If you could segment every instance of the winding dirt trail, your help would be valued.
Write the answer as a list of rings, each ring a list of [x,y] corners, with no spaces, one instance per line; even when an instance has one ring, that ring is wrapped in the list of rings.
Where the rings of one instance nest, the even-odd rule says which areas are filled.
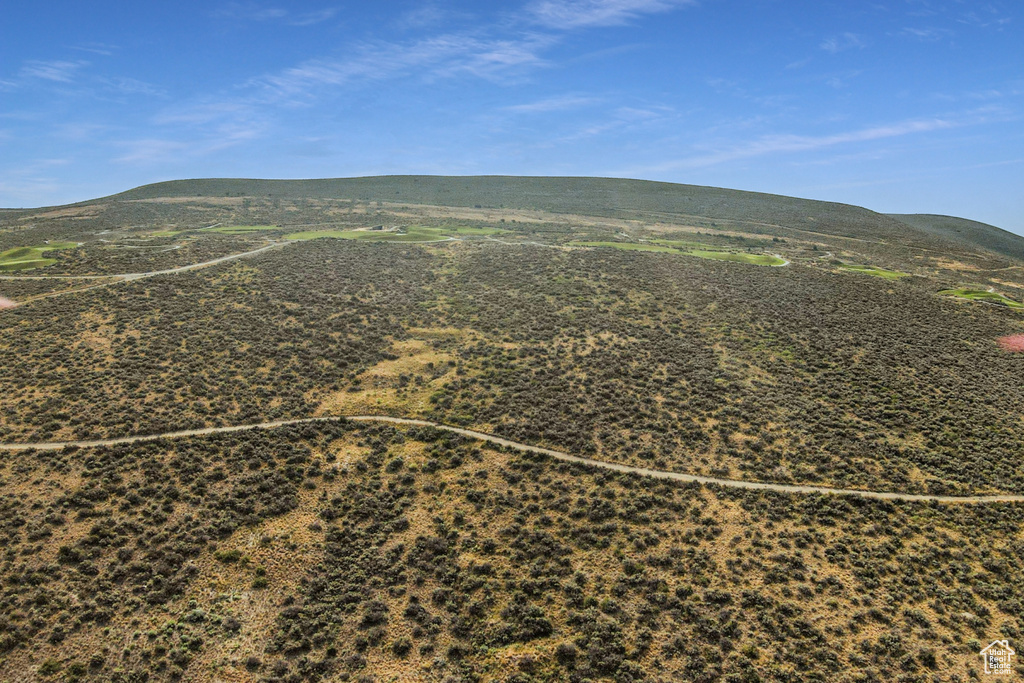
[[[70,289],[28,297],[15,303],[19,306],[38,300],[58,297],[127,282],[164,275],[170,275],[208,267],[222,263],[255,255],[271,249],[293,244],[295,241],[277,241],[251,251],[224,256],[208,261],[168,269],[135,273],[127,273],[104,275],[61,275],[39,276],[0,276],[0,280],[92,280],[103,279],[109,281],[89,286]]]
[[[270,429],[285,426],[346,419],[361,422],[383,422],[402,425],[426,426],[455,433],[471,438],[532,453],[542,454],[558,460],[653,478],[733,488],[770,491],[786,493],[842,495],[884,500],[950,503],[987,503],[1024,502],[1024,495],[1008,494],[970,496],[953,496],[871,491],[807,485],[792,485],[711,477],[632,466],[577,456],[551,449],[516,442],[486,433],[418,419],[373,415],[303,418],[224,427],[211,427],[152,435],[120,437],[107,439],[13,444],[0,444],[0,451],[59,450],[68,447],[89,447],[124,444],[161,439],[170,439],[242,431],[252,429]]]

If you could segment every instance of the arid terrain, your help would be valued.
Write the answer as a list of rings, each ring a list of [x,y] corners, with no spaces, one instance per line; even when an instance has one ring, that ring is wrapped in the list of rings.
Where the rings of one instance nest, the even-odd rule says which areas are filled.
[[[0,681],[804,681],[965,681],[982,675],[981,649],[998,638],[1020,647],[1024,621],[1024,383],[1024,237],[951,216],[883,215],[858,207],[704,187],[603,179],[391,177],[316,181],[195,180],[156,184],[73,206],[0,211],[0,534]]]

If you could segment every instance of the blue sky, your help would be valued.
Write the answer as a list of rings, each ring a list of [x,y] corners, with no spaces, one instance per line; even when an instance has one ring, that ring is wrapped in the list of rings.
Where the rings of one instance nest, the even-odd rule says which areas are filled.
[[[504,2],[179,2],[52,1],[5,4],[0,39],[0,206],[38,206],[92,198],[160,180],[188,177],[332,177],[398,173],[564,175],[632,177],[754,190],[858,204],[880,211],[943,213],[973,218],[1024,234],[1024,19],[1019,2],[974,0],[527,0]]]

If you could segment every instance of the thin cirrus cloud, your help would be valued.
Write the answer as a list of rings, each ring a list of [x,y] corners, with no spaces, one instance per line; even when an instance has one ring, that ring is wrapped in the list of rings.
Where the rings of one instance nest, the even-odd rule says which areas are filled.
[[[83,71],[88,67],[93,66],[91,62],[83,60],[33,60],[25,62],[14,80],[0,80],[0,90],[13,90],[35,84],[49,85],[59,88],[72,84],[79,86],[96,86],[87,92],[97,97],[112,93],[123,95],[139,95],[155,97],[166,97],[166,90],[142,80],[122,76],[106,77]]]
[[[529,114],[563,111],[585,107],[600,102],[599,98],[571,95],[563,95],[548,98],[533,102],[505,107],[505,110],[516,113]]]
[[[220,102],[203,102],[167,110],[154,117],[152,123],[161,126],[170,126],[177,125],[206,127],[211,124],[228,120],[237,120],[243,117],[250,116],[254,110],[249,104],[239,101],[222,101]]]
[[[33,60],[25,63],[20,72],[21,77],[27,79],[39,79],[53,82],[66,83],[73,82],[75,75],[84,67],[90,63],[82,60],[70,61],[58,60],[46,61]]]
[[[466,76],[499,82],[513,82],[538,69],[548,66],[543,54],[563,40],[562,33],[570,29],[621,24],[641,15],[668,11],[693,3],[693,0],[538,0],[526,6],[526,15],[520,14],[512,23],[502,22],[468,31],[443,33],[407,41],[367,41],[350,49],[346,56],[314,59],[249,80],[240,90],[240,95],[220,102],[199,104],[163,114],[153,121],[158,125],[191,128],[213,124],[232,124],[259,134],[260,126],[252,127],[253,112],[270,105],[281,107],[308,106],[340,89],[388,80],[415,78],[425,81]],[[144,139],[117,160],[126,163],[146,163],[175,154],[210,151],[212,147],[199,143],[181,147],[161,139]],[[566,111],[597,103],[597,99],[570,94],[505,108],[510,112],[520,114]],[[235,4],[222,9],[221,15],[264,21],[290,21],[286,11],[264,6]],[[246,138],[233,138],[228,144],[236,144]]]
[[[250,83],[260,85],[276,97],[291,97],[311,94],[318,86],[340,86],[363,80],[378,80],[406,75],[416,71],[435,78],[463,74],[492,79],[515,75],[516,71],[545,65],[542,52],[560,41],[559,32],[575,29],[620,25],[646,14],[663,13],[694,4],[696,0],[534,0],[525,7],[525,14],[517,18],[525,22],[519,28],[531,24],[532,30],[520,30],[507,37],[494,37],[488,29],[467,33],[451,33],[425,38],[409,43],[379,41],[362,46],[353,56],[342,59],[317,59],[256,79]]]
[[[285,8],[261,5],[252,3],[230,3],[213,13],[217,17],[260,22],[277,22],[299,27],[317,24],[331,19],[337,15],[339,10],[335,8],[326,8],[310,12],[295,13]]]
[[[132,164],[157,162],[169,160],[178,157],[187,150],[189,145],[183,142],[159,139],[142,139],[121,144],[128,149],[123,155],[114,159],[115,162]]]
[[[542,65],[541,50],[552,42],[547,36],[537,35],[506,39],[479,38],[462,34],[448,34],[402,44],[380,42],[364,45],[351,57],[343,59],[316,59],[254,80],[249,84],[263,88],[268,97],[281,100],[314,95],[319,88],[326,86],[342,86],[365,81],[374,81],[420,73],[430,77],[445,77],[463,73],[485,78],[498,78],[516,69]]]
[[[820,44],[820,47],[827,52],[834,54],[854,48],[864,48],[867,44],[863,38],[854,33],[847,32],[840,35],[827,38]]]
[[[542,33],[524,33],[509,37],[491,37],[478,33],[452,33],[403,42],[373,41],[357,46],[346,57],[308,60],[296,66],[255,78],[245,83],[233,97],[177,107],[157,115],[152,121],[156,126],[176,128],[180,133],[190,130],[200,133],[199,141],[182,146],[166,138],[149,138],[130,143],[127,152],[116,159],[120,163],[155,163],[183,154],[204,154],[222,147],[203,142],[200,130],[215,126],[233,126],[247,134],[228,136],[224,141],[230,146],[255,138],[268,129],[268,106],[287,108],[312,105],[319,99],[341,89],[385,80],[412,77],[426,81],[463,75],[492,80],[506,79],[545,64],[540,54],[557,40],[553,35]]]
[[[167,92],[163,89],[152,84],[136,79],[124,77],[116,77],[112,78],[100,78],[96,80],[104,86],[109,89],[125,95],[140,95],[163,98],[167,96]]]
[[[687,5],[695,4],[695,0],[537,0],[527,6],[527,11],[533,21],[549,28],[568,30],[578,28],[601,27],[622,25],[645,14],[662,13],[671,11]]]
[[[113,56],[118,49],[118,46],[101,43],[97,43],[96,42],[70,46],[70,49],[83,52],[86,52],[103,56]]]
[[[199,139],[187,141],[152,138],[143,139],[126,142],[119,145],[127,151],[113,161],[124,164],[146,164],[181,161],[183,157],[199,157],[230,148],[259,137],[265,132],[264,126],[259,123],[248,125],[228,123],[220,126],[211,134]]]
[[[667,12],[692,4],[696,0],[535,0],[525,6],[525,15],[519,16],[512,31],[503,30],[497,25],[472,31],[441,34],[408,42],[378,41],[362,44],[347,57],[312,59],[295,66],[250,80],[249,85],[263,89],[262,99],[293,104],[315,96],[324,88],[417,75],[427,80],[465,75],[497,81],[516,79],[528,71],[546,66],[544,52],[561,41],[560,32],[573,29],[619,25],[646,14]],[[529,103],[521,111],[530,111]]]
[[[953,37],[955,34],[952,30],[932,27],[922,28],[906,27],[900,33],[901,35],[908,36],[924,42],[933,42]]]
[[[768,135],[742,145],[666,163],[645,169],[647,171],[667,171],[688,168],[709,167],[738,160],[768,155],[812,151],[852,143],[866,142],[977,124],[991,120],[987,115],[976,115],[965,119],[945,118],[917,119],[822,136],[809,136],[785,134]]]

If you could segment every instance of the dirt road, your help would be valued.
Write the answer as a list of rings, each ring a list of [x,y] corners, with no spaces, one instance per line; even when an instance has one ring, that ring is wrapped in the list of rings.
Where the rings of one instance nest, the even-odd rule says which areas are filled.
[[[733,488],[771,491],[785,493],[842,495],[884,500],[950,503],[977,503],[1024,502],[1024,495],[1005,494],[972,496],[956,496],[884,492],[805,485],[792,485],[711,477],[638,467],[587,458],[541,447],[516,442],[481,432],[417,419],[369,415],[305,418],[223,427],[213,427],[151,435],[134,436],[95,440],[10,444],[0,444],[0,451],[41,450],[57,450],[67,447],[88,447],[123,444],[159,439],[170,439],[240,431],[251,429],[271,429],[283,426],[344,419],[361,422],[383,422],[402,425],[427,426],[456,433],[467,437],[528,452],[542,454],[558,460],[653,478]]]
[[[108,282],[29,297],[16,303],[20,305],[43,299],[53,298],[117,284],[163,275],[170,275],[213,266],[225,262],[252,256],[271,249],[294,243],[292,240],[272,243],[260,248],[246,252],[229,255],[201,263],[187,265],[163,270],[134,273],[128,273],[105,275],[63,275],[41,276],[0,276],[0,280],[84,280],[107,279]]]

